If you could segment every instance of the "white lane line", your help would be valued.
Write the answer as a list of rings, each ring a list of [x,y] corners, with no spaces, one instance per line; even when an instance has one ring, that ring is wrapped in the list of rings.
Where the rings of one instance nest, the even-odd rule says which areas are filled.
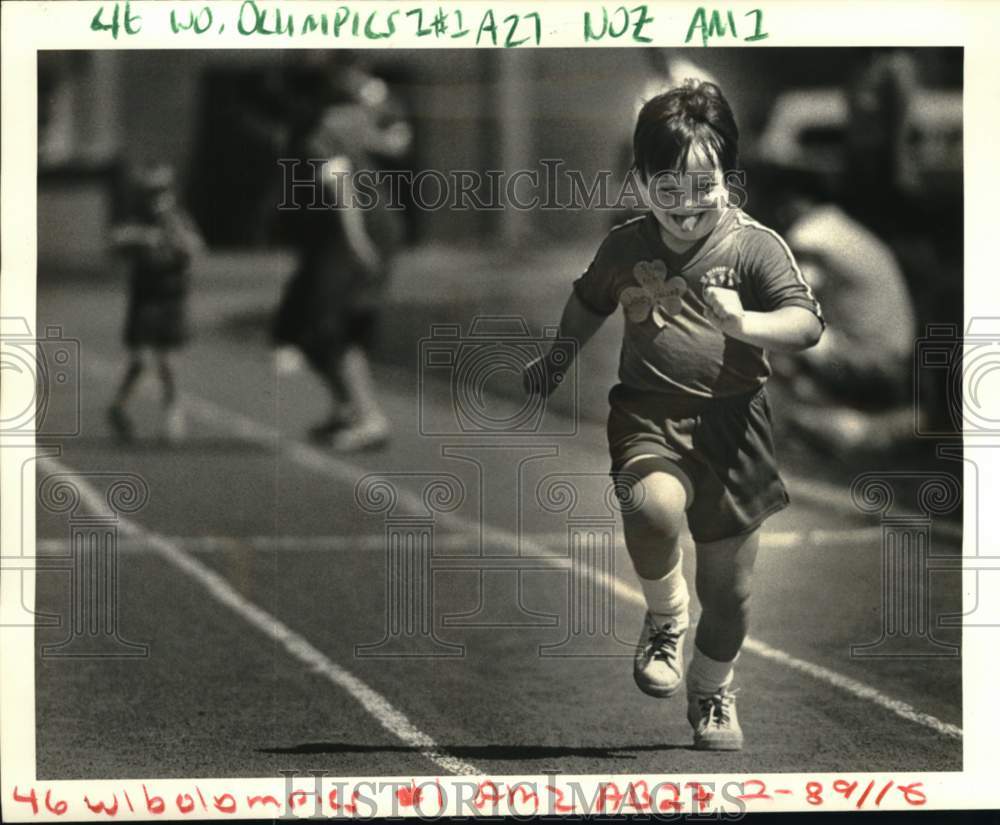
[[[748,636],[744,643],[744,650],[781,664],[878,706],[902,718],[929,728],[945,736],[962,738],[961,728],[942,721],[859,681],[822,666],[795,657],[754,638]],[[296,459],[301,455],[306,465],[341,480],[354,483],[368,472],[363,468],[304,444],[295,443],[283,447],[283,452]],[[255,440],[282,443],[280,434],[241,415],[230,413],[209,402],[200,401],[198,405],[199,414],[219,425],[236,422],[241,432]],[[641,592],[616,576],[614,580],[615,593],[645,610],[645,601]],[[478,525],[454,513],[445,513],[438,516],[443,526],[476,533]],[[515,550],[518,546],[518,536],[512,532],[497,528],[489,528],[492,540]],[[418,497],[400,490],[399,503],[421,514],[424,510]],[[606,580],[604,573],[583,567],[582,575],[603,586]],[[538,554],[544,549],[526,538],[520,542],[520,551]]]
[[[230,431],[234,429],[249,441],[270,445],[294,461],[328,476],[353,485],[371,471],[306,444],[290,441],[278,430],[264,425],[237,412],[228,410],[209,401],[186,396],[188,408],[205,420]],[[960,728],[918,711],[904,701],[893,698],[863,683],[829,669],[792,656],[748,636],[744,643],[745,650],[783,665],[880,707],[906,720],[920,724],[945,736],[962,737]],[[519,543],[515,532],[490,527],[492,541],[505,544],[511,549],[538,555],[544,553],[544,548],[526,539]],[[443,529],[478,533],[479,525],[455,513],[441,513],[435,518]],[[645,610],[645,602],[641,592],[615,576],[614,581],[615,593]],[[412,512],[423,514],[425,510],[419,497],[404,490],[399,490],[397,503]],[[584,567],[580,568],[586,577],[603,585],[606,581],[603,574]]]
[[[280,644],[286,651],[313,671],[347,692],[386,730],[405,744],[419,750],[420,754],[451,774],[476,776],[484,774],[482,770],[444,752],[430,736],[419,729],[383,696],[347,670],[333,662],[298,633],[239,593],[222,577],[204,565],[166,537],[145,529],[132,520],[122,517],[118,523],[119,531],[131,539],[150,545],[167,561],[202,585],[216,600],[228,607],[254,627]],[[95,513],[103,513],[106,509],[104,498],[87,482],[78,476],[74,481],[84,507]],[[38,460],[53,473],[72,473],[67,466],[51,458],[42,457]]]
[[[261,552],[375,552],[386,549],[386,536],[380,533],[372,534],[222,536],[217,535],[167,536],[168,540],[192,552],[213,552],[236,551],[248,549]],[[834,531],[819,530],[803,531],[778,531],[761,535],[761,546],[770,549],[782,549],[799,547],[807,544],[842,545],[868,551],[872,549],[870,543],[881,538],[881,528],[860,528],[856,530]],[[437,533],[434,538],[434,548],[441,550],[454,551],[470,548],[477,548],[480,537],[478,533]],[[526,540],[550,549],[546,556],[554,561],[569,561],[552,555],[552,550],[567,547],[567,533],[559,532],[523,534]],[[52,554],[66,551],[69,545],[69,537],[40,539],[35,543],[41,553]],[[135,541],[119,541],[118,549],[128,552],[140,552],[144,547]],[[953,568],[964,559],[957,557],[937,561],[941,567]],[[623,539],[619,533],[616,537],[618,546],[624,547]]]
[[[802,501],[814,507],[828,511],[834,509],[848,516],[857,516],[862,513],[851,502],[849,488],[814,479],[804,479],[783,471],[782,475],[789,489],[793,502]],[[934,521],[933,528],[936,534],[953,541],[961,542],[963,537],[963,527],[961,523],[940,519]],[[922,514],[904,507],[897,507],[894,512],[900,517],[909,516],[923,518]],[[956,466],[956,473],[961,478],[961,468]]]
[[[823,667],[792,656],[759,640],[748,638],[744,644],[744,648],[764,658],[833,685],[852,694],[857,697],[871,702],[906,720],[919,724],[947,737],[961,739],[963,735],[961,727],[942,721],[931,715],[918,711],[906,702],[891,697],[859,681]]]
[[[755,638],[748,636],[744,642],[743,650],[750,652],[851,694],[857,698],[870,702],[902,718],[929,728],[940,734],[955,738],[962,738],[962,729],[928,714],[918,711],[906,702],[894,698],[857,680],[822,666],[800,659]],[[626,601],[645,609],[645,600],[641,591],[615,577],[614,582],[615,593]],[[600,583],[605,578],[586,567],[582,572],[585,576]]]
[[[163,553],[163,545],[192,552],[242,551],[249,548],[255,551],[379,551],[385,549],[385,537],[380,535],[350,536],[260,536],[240,538],[218,536],[180,537],[156,537],[155,542],[148,533],[128,531],[131,535],[117,546],[123,550],[145,550],[151,547]],[[744,644],[744,649],[777,663],[830,684],[876,704],[903,718],[930,728],[946,736],[960,738],[963,734],[959,727],[941,721],[930,715],[917,711],[906,703],[892,698],[858,681],[822,667],[794,657],[759,640],[748,637]],[[454,548],[467,545],[479,537],[457,534],[435,536],[435,547]],[[616,578],[616,593],[627,601],[645,607],[642,594]],[[45,539],[36,542],[40,553],[60,553],[67,551],[68,539]],[[323,674],[331,665],[323,662],[318,668],[313,663],[316,653],[306,662]],[[546,564],[567,567],[568,560],[546,558]],[[296,635],[286,629],[288,637]]]

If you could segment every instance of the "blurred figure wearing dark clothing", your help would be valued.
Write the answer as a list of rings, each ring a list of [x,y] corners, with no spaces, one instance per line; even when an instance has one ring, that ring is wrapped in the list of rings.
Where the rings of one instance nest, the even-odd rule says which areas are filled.
[[[920,186],[918,161],[913,149],[913,100],[919,85],[917,61],[911,53],[900,48],[875,52],[863,63],[847,86],[848,117],[846,140],[846,159],[850,183],[845,192],[845,204],[855,217],[890,241],[904,224],[902,203],[916,195]]]
[[[288,213],[291,239],[299,251],[299,266],[286,287],[273,327],[279,372],[295,364],[290,346],[299,351],[324,381],[331,392],[333,408],[329,417],[311,430],[311,437],[343,452],[381,447],[389,437],[389,423],[378,403],[368,359],[377,339],[378,323],[391,264],[403,234],[399,215],[387,209],[388,193],[375,184],[373,154],[398,149],[406,133],[388,134],[379,121],[380,108],[367,104],[357,87],[319,89],[322,97],[312,117],[303,118],[292,133],[289,157],[324,163],[300,164],[295,175],[299,181],[311,171],[325,207],[307,209],[303,203]],[[369,176],[364,194],[357,191],[355,173],[365,171]]]
[[[192,260],[202,248],[201,237],[191,220],[176,202],[172,171],[166,166],[144,170],[137,180],[137,208],[134,218],[113,231],[112,242],[130,264],[129,296],[124,342],[129,351],[130,363],[108,415],[110,424],[120,438],[127,440],[133,437],[133,427],[126,408],[137,381],[148,366],[155,366],[162,388],[163,434],[168,441],[178,441],[184,434],[184,416],[176,388],[174,353],[185,345],[189,338],[187,310]]]

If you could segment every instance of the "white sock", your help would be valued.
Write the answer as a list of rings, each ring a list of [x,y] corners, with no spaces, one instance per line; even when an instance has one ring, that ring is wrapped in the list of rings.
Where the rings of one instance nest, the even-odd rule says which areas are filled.
[[[689,596],[687,585],[682,569],[682,560],[680,557],[673,569],[660,579],[647,579],[639,577],[648,610],[658,624],[664,624],[670,621],[676,622],[679,628],[686,628],[688,624]]]
[[[726,662],[721,662],[707,656],[695,645],[687,673],[687,686],[689,694],[706,695],[712,694],[724,687],[728,688],[732,681],[735,662],[739,658],[739,654],[731,660]]]

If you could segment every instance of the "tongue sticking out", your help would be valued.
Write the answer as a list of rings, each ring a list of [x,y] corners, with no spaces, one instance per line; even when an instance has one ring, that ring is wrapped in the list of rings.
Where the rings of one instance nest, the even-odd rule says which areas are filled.
[[[699,215],[691,215],[684,218],[680,223],[681,228],[685,231],[692,231],[697,223]]]

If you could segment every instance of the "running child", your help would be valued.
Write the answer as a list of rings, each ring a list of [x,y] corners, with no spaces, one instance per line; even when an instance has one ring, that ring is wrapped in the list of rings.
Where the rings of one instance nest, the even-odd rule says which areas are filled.
[[[108,411],[108,420],[116,435],[124,441],[134,437],[133,423],[126,409],[136,384],[148,366],[155,368],[162,390],[162,435],[169,443],[183,439],[185,427],[184,413],[177,390],[174,363],[176,354],[189,340],[187,308],[192,260],[204,245],[193,222],[177,203],[172,170],[165,165],[144,170],[136,180],[137,212],[131,220],[114,231],[112,241],[117,250],[128,259],[130,266],[129,297],[124,339],[129,352],[129,363],[115,398]]]
[[[624,537],[648,607],[632,668],[638,688],[655,697],[672,697],[686,680],[688,715],[697,749],[738,750],[744,745],[732,687],[734,666],[747,632],[752,574],[762,522],[790,502],[775,461],[769,403],[763,386],[770,373],[766,351],[799,351],[817,344],[824,326],[820,308],[783,240],[731,203],[743,191],[738,184],[738,128],[728,102],[714,83],[690,81],[648,101],[639,112],[633,139],[634,161],[650,211],[610,231],[586,272],[577,279],[562,316],[560,334],[583,345],[620,304],[626,313],[618,383],[610,392],[607,430],[612,474],[624,499],[636,505],[623,508]],[[696,587],[702,610],[685,679],[683,642],[688,626],[689,594],[682,570],[679,537],[685,518],[696,544]],[[530,391],[550,394],[565,367],[548,356],[528,370],[524,380]]]

